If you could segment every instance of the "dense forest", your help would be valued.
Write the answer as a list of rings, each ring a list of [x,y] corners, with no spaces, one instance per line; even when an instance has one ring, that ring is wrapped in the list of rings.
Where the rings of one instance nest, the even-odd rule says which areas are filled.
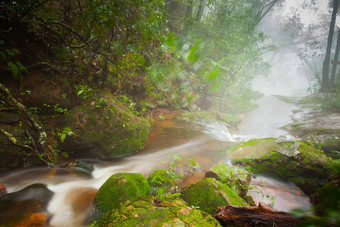
[[[258,27],[274,8],[283,8],[287,2],[282,0],[72,0],[20,0],[0,2],[0,174],[17,169],[42,166],[56,169],[78,163],[73,160],[87,159],[112,160],[134,154],[143,149],[154,124],[164,119],[168,112],[180,111],[186,120],[203,120],[220,122],[232,131],[236,131],[244,116],[257,107],[256,100],[263,96],[252,88],[252,83],[256,76],[269,74],[272,64],[266,57],[267,53],[278,52],[280,47],[267,40],[274,39]],[[309,91],[310,96],[304,99],[281,97],[305,108],[317,108],[334,128],[328,129],[323,125],[311,130],[299,121],[284,127],[300,141],[275,141],[271,138],[235,144],[228,156],[235,157],[234,165],[246,166],[249,172],[262,174],[265,169],[281,170],[274,177],[294,182],[311,198],[316,208],[314,216],[307,218],[308,214],[299,210],[292,218],[284,213],[282,217],[263,204],[256,207],[265,213],[253,217],[253,221],[262,215],[272,215],[283,227],[304,222],[322,226],[339,224],[339,165],[336,157],[339,153],[340,124],[330,122],[340,110],[339,78],[336,67],[339,63],[340,33],[335,21],[339,11],[338,0],[328,2],[328,10],[317,23],[305,27],[299,13],[300,8],[317,11],[317,1],[305,1],[292,15],[287,14],[279,24],[288,35],[282,45],[299,45],[296,49],[310,84]],[[138,201],[129,206],[141,209],[135,215],[143,216],[150,206],[170,208],[171,212],[169,225],[180,225],[215,226],[232,224],[241,226],[251,222],[233,218],[232,222],[227,223],[222,213],[212,215],[221,222],[210,217],[218,206],[203,209],[203,203],[197,204],[199,195],[191,199],[190,190],[195,190],[194,186],[184,191],[174,190],[179,175],[175,170],[176,157],[166,172],[156,170],[147,180],[141,175],[119,173],[110,178],[98,191],[89,223],[93,221],[93,226],[107,226],[111,223],[123,224],[125,219],[118,218],[132,214],[127,206],[106,204],[114,190],[126,191],[124,201]],[[247,193],[251,174],[240,186],[234,176],[231,180],[219,175],[224,171],[239,176],[239,171],[222,165],[204,174],[212,176],[198,182],[197,187],[214,187],[216,191],[228,190],[223,184],[227,182],[232,190],[227,199],[229,205],[246,206],[255,204]],[[237,159],[236,151],[247,150],[246,146],[257,146],[264,145],[259,148],[266,159],[247,160],[248,156]],[[185,216],[188,211],[193,218],[177,219],[171,214],[182,212]],[[279,165],[298,170],[287,177]],[[122,188],[114,189],[124,177],[124,182],[134,182]],[[297,146],[298,157],[289,153],[291,148]],[[0,208],[7,209],[4,204],[0,200]],[[272,159],[269,166],[265,166],[267,159]],[[124,223],[131,226],[136,224],[132,221]],[[248,210],[234,211],[247,214]],[[323,153],[330,153],[334,160]],[[16,223],[11,220],[2,224]],[[288,148],[288,154],[281,150]],[[197,164],[193,159],[191,167]]]
[[[271,47],[259,46],[266,36],[255,28],[276,1],[199,1],[90,1],[12,1],[1,5],[2,14],[1,18],[2,36],[1,42],[2,80],[2,109],[19,114],[20,120],[23,132],[20,141],[16,139],[11,129],[2,128],[2,133],[16,145],[22,157],[16,157],[19,167],[23,160],[32,161],[36,158],[53,165],[63,155],[73,155],[63,153],[61,146],[66,138],[73,135],[81,136],[81,132],[67,123],[61,123],[73,108],[84,103],[94,105],[98,110],[107,105],[109,97],[114,112],[118,111],[122,118],[120,122],[110,122],[120,129],[124,123],[133,137],[134,125],[127,125],[130,118],[149,121],[146,111],[158,107],[191,109],[212,112],[217,119],[228,122],[237,121],[236,113],[249,110],[254,94],[248,87],[255,71],[267,69],[266,63],[261,60],[261,53]],[[123,146],[130,146],[133,151],[143,147],[133,141]],[[121,143],[115,149],[120,150]],[[140,127],[147,128],[147,123]]]

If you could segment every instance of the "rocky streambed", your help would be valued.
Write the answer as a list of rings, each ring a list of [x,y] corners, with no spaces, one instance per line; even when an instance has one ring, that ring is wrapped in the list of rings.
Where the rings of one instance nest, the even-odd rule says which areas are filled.
[[[131,226],[139,225],[152,226],[211,226],[228,225],[243,226],[258,223],[260,217],[270,226],[280,223],[280,226],[294,226],[300,223],[336,226],[339,222],[339,162],[328,157],[320,147],[322,141],[311,140],[307,126],[314,126],[313,121],[326,128],[334,127],[336,131],[335,123],[322,124],[320,119],[327,120],[327,116],[317,111],[309,118],[311,112],[302,110],[294,114],[294,122],[286,126],[297,139],[293,140],[288,137],[253,139],[244,142],[226,141],[219,141],[202,136],[202,124],[183,128],[183,121],[169,119],[164,114],[163,127],[154,128],[150,135],[155,141],[146,143],[152,149],[99,167],[96,163],[94,168],[86,161],[72,163],[61,170],[50,169],[46,174],[54,181],[42,180],[50,185],[34,184],[17,191],[6,194],[6,187],[1,186],[0,208],[2,217],[0,225],[10,226],[23,225],[45,226],[50,224],[58,226],[72,224],[72,226],[120,226],[124,225]],[[285,200],[299,205],[282,208]],[[74,218],[68,222],[55,221],[56,216],[60,220],[67,217]],[[298,208],[293,213],[297,216],[292,219],[288,213],[293,208]],[[171,141],[172,148],[164,148],[165,141]],[[63,179],[65,175],[73,177],[70,181]],[[164,157],[176,153],[171,160]],[[55,204],[63,204],[62,210]],[[98,181],[100,172],[105,172]],[[283,192],[283,196],[279,198],[278,194]],[[159,165],[165,161],[167,165]],[[265,181],[269,178],[276,180]],[[71,190],[65,191],[66,186]],[[300,113],[304,117],[297,117]],[[172,139],[180,135],[179,139]],[[171,133],[171,139],[167,138]],[[310,200],[314,207],[310,206]]]

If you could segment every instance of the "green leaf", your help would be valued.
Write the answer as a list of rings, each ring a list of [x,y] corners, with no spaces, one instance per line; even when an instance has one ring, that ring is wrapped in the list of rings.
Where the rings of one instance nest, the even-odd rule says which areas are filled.
[[[28,74],[28,70],[27,69],[20,61],[16,61],[16,65],[17,65],[21,72],[21,73],[24,72],[27,74]]]
[[[60,136],[60,142],[63,143],[65,141],[66,137],[66,133],[62,134]]]
[[[82,94],[82,93],[85,91],[81,89],[81,91],[80,89],[77,93],[78,96]]]
[[[189,54],[187,58],[188,61],[192,63],[194,63],[198,61],[200,57],[199,50],[199,45],[197,44],[195,45],[190,49]]]
[[[14,63],[10,61],[10,63],[9,61],[7,65],[10,69],[10,71],[11,71],[14,78],[16,80],[20,81],[21,77],[20,79],[20,71],[17,65]]]
[[[211,71],[208,75],[207,80],[208,82],[214,80],[219,76],[220,72],[220,70],[219,69],[215,69]]]

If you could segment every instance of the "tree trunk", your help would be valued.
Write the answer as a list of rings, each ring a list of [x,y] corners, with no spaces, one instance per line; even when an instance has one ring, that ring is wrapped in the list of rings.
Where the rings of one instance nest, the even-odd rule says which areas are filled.
[[[338,36],[337,40],[336,49],[334,57],[334,61],[338,61],[340,49],[340,29],[338,32]],[[335,78],[336,72],[337,64],[333,64],[332,67],[331,77],[330,82],[330,87],[332,88],[334,85]]]
[[[196,22],[200,22],[203,12],[204,8],[204,0],[200,0],[199,6],[197,12],[195,20]]]
[[[332,17],[331,19],[329,32],[328,37],[327,47],[326,50],[326,55],[323,64],[322,77],[321,92],[324,92],[328,90],[329,88],[329,70],[330,60],[331,48],[333,39],[334,31],[336,16],[338,9],[338,0],[334,0],[333,7]]]
[[[262,227],[266,226],[271,227],[275,226],[286,227],[292,227],[296,226],[304,220],[302,219],[292,217],[287,213],[274,210],[265,205],[261,203],[257,206],[252,207],[250,206],[233,206],[219,207],[217,211],[212,216],[219,221],[222,226],[236,226],[249,227],[253,226]]]

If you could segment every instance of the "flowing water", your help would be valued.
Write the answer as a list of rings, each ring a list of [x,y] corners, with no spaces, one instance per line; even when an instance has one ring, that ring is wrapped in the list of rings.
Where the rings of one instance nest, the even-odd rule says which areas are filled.
[[[85,226],[84,221],[89,214],[96,191],[112,174],[122,172],[132,172],[141,173],[147,176],[155,169],[167,168],[174,154],[180,156],[185,160],[192,159],[201,164],[202,172],[206,171],[214,165],[221,161],[230,163],[221,150],[231,144],[236,140],[244,140],[252,138],[287,136],[286,132],[279,129],[282,125],[289,123],[289,115],[294,106],[283,102],[275,97],[264,97],[259,102],[259,108],[248,115],[243,121],[237,134],[233,137],[225,125],[214,122],[189,122],[177,119],[178,113],[172,113],[164,115],[165,119],[155,121],[144,150],[134,155],[110,161],[86,160],[94,164],[94,170],[91,175],[80,171],[70,171],[64,168],[55,169],[41,168],[27,169],[10,173],[0,176],[0,184],[4,184],[9,192],[14,192],[34,183],[42,183],[47,184],[49,189],[55,193],[48,205],[48,211],[51,216],[50,225],[55,226]],[[249,192],[257,202],[262,201],[269,203],[274,202],[274,208],[285,211],[298,207],[310,209],[310,202],[295,185],[264,177],[258,177],[253,179],[251,183],[255,189]]]
[[[282,136],[289,137],[288,132],[281,129],[279,129],[287,124],[292,123],[292,119],[289,117],[293,114],[292,109],[293,111],[296,105],[282,101],[278,97],[272,96],[264,96],[257,101],[258,108],[253,111],[247,115],[245,119],[243,119],[240,125],[238,130],[234,136],[235,138],[239,138],[243,140],[248,140],[254,138],[276,138]]]

